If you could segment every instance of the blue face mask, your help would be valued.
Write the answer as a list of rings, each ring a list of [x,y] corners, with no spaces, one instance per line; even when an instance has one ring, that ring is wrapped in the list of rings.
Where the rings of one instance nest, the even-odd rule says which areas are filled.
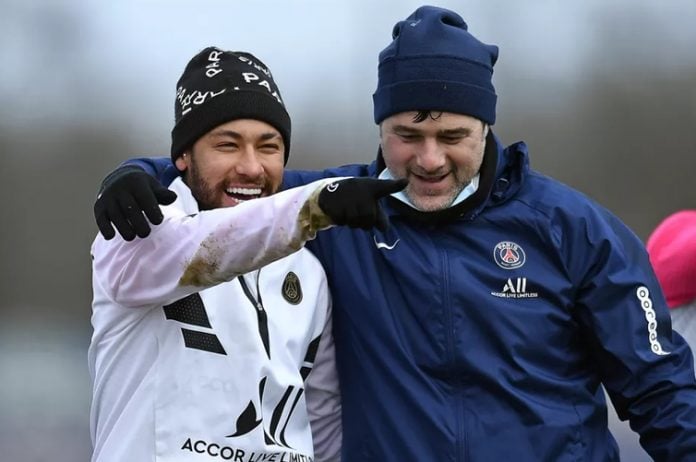
[[[450,206],[451,207],[463,201],[477,191],[479,184],[479,174],[477,174],[465,188],[460,193]],[[415,209],[417,209],[402,190],[396,193],[390,195]],[[388,169],[384,169],[379,176],[380,179],[395,179]]]

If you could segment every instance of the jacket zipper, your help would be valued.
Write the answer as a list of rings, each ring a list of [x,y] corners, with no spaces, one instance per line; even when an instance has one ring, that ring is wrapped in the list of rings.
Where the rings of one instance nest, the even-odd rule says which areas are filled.
[[[259,282],[260,276],[260,269],[257,273],[256,282],[256,298],[252,293],[242,275],[237,278],[246,296],[255,308],[257,316],[259,334],[268,357],[270,360],[270,354],[269,335],[267,313],[265,309],[261,298]]]
[[[446,321],[448,326],[447,333],[447,342],[449,353],[450,367],[454,370],[456,366],[457,359],[456,348],[456,331],[454,327],[454,317],[451,299],[449,261],[447,251],[441,248],[441,253],[443,289],[444,290],[443,299],[445,305]],[[464,403],[460,387],[464,384],[458,384],[458,389],[455,395],[455,405],[456,439],[455,443],[456,451],[456,455],[455,460],[460,461],[466,460],[467,447]],[[452,378],[457,382],[462,382],[461,378]]]

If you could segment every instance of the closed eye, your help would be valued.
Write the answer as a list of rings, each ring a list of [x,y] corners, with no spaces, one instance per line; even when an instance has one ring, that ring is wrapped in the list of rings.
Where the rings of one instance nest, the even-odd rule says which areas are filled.
[[[413,142],[417,141],[421,139],[421,136],[417,134],[405,133],[397,134],[398,137],[405,142]]]
[[[227,150],[234,149],[238,148],[238,144],[234,142],[230,141],[228,142],[223,142],[216,144],[216,148],[224,150]]]
[[[450,144],[456,144],[460,142],[461,142],[464,137],[460,136],[447,136],[443,137],[440,137],[440,139],[443,143]]]
[[[260,146],[259,149],[264,152],[270,152],[274,153],[275,152],[280,151],[280,145],[276,143],[267,143]]]

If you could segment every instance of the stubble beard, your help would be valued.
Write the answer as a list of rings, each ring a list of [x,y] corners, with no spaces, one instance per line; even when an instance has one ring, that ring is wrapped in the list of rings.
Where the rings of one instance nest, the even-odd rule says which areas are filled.
[[[215,190],[222,191],[223,187],[220,183],[214,187],[211,187],[200,174],[195,158],[192,158],[190,166],[188,170],[188,174],[185,179],[187,184],[198,204],[198,207],[200,211],[216,209],[221,207],[221,200],[216,198]]]
[[[452,188],[451,188],[443,194],[441,193],[430,195],[426,193],[415,196],[417,195],[412,194],[408,186],[404,191],[405,195],[414,206],[419,210],[425,212],[433,212],[449,208],[464,188],[470,184],[470,180],[464,183],[454,176],[456,181]]]
[[[481,161],[476,169],[465,169],[455,170],[450,173],[454,176],[454,185],[443,193],[434,194],[430,195],[426,193],[417,196],[412,193],[410,185],[403,192],[409,200],[418,210],[426,212],[434,212],[446,209],[452,206],[452,205],[464,189],[471,184],[474,177],[479,173],[485,153],[485,141],[481,149],[480,157]],[[405,176],[408,177],[412,172],[408,168]]]

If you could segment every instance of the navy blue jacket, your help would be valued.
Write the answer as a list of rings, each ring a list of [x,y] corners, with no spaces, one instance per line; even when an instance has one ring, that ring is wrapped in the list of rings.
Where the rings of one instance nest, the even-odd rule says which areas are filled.
[[[307,245],[325,266],[334,300],[334,331],[343,405],[343,461],[426,461],[487,461],[512,460],[516,462],[619,461],[618,448],[608,429],[604,385],[620,418],[629,420],[643,447],[657,461],[696,461],[696,388],[691,352],[681,336],[672,332],[667,308],[641,241],[613,215],[577,191],[528,168],[527,146],[520,142],[505,149],[490,134],[478,192],[451,210],[432,213],[418,212],[390,197],[383,204],[392,225],[386,233],[337,227],[322,232]],[[376,176],[383,167],[381,156],[374,164],[337,167],[320,172],[286,171],[284,179],[287,188],[327,176]],[[163,178],[175,174],[167,158],[154,163],[141,159],[135,162]]]

